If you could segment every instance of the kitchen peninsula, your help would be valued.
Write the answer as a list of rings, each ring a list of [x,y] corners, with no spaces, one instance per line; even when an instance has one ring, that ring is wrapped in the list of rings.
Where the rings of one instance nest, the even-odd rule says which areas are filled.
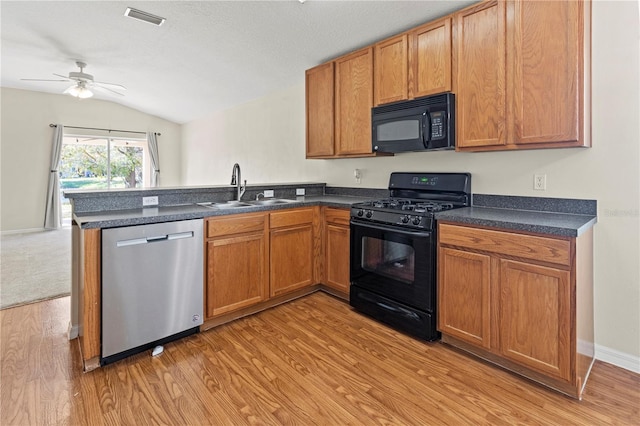
[[[438,213],[438,329],[447,343],[579,399],[594,360],[593,319],[593,227],[596,223],[597,201],[474,194],[472,206]],[[101,363],[101,233],[102,229],[204,219],[204,322],[200,327],[201,331],[320,290],[348,301],[350,286],[350,205],[367,199],[385,197],[389,192],[379,189],[332,188],[315,184],[258,185],[249,188],[242,201],[234,200],[233,187],[161,188],[138,190],[69,192],[74,207],[73,248],[72,323],[70,337],[78,337],[85,371],[97,368]],[[158,206],[142,208],[143,197],[157,197]],[[265,192],[276,197],[261,198]],[[529,338],[521,340],[523,329]]]

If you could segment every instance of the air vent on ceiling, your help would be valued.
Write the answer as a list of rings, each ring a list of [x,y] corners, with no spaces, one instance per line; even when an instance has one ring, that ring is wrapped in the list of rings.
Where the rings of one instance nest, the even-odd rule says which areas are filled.
[[[134,8],[127,7],[127,8],[124,14],[126,16],[159,26],[161,26],[165,22],[165,18],[160,17]]]

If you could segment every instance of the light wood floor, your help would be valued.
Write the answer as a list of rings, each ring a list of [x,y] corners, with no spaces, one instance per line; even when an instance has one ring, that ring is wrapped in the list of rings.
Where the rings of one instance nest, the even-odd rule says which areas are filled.
[[[1,331],[1,391],[0,421],[2,425],[93,424],[209,424],[222,425],[263,424],[337,425],[352,424],[408,424],[412,425],[469,424],[513,425],[640,424],[640,375],[596,361],[581,403],[456,351],[440,343],[424,343],[395,332],[350,310],[348,305],[321,292],[298,300],[165,346],[165,353],[153,359],[147,352],[88,373],[82,373],[76,343],[65,338],[70,303],[68,297],[0,311]]]

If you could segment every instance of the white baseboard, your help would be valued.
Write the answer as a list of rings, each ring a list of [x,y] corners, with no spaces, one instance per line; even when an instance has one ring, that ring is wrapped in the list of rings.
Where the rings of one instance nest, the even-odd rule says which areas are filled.
[[[44,232],[46,228],[29,228],[27,229],[12,230],[4,231],[0,232],[0,235],[4,236],[5,235],[23,234],[28,233]]]
[[[595,347],[595,358],[601,361],[606,362],[633,372],[640,374],[640,357],[635,356],[596,344]]]
[[[68,335],[68,339],[71,340],[72,340],[78,337],[79,335],[79,330],[78,325],[72,325],[71,321],[70,323],[69,321]]]

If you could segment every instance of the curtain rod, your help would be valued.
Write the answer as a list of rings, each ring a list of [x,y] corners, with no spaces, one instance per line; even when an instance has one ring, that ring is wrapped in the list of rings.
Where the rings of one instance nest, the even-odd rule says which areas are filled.
[[[141,134],[145,134],[148,132],[134,131],[123,130],[111,129],[98,128],[88,127],[66,126],[63,127],[68,128],[78,129],[93,130],[98,130],[112,132],[119,132],[132,133]],[[53,127],[57,127],[57,125],[55,124],[51,124],[48,126]],[[155,133],[156,135],[161,136],[161,133]]]

